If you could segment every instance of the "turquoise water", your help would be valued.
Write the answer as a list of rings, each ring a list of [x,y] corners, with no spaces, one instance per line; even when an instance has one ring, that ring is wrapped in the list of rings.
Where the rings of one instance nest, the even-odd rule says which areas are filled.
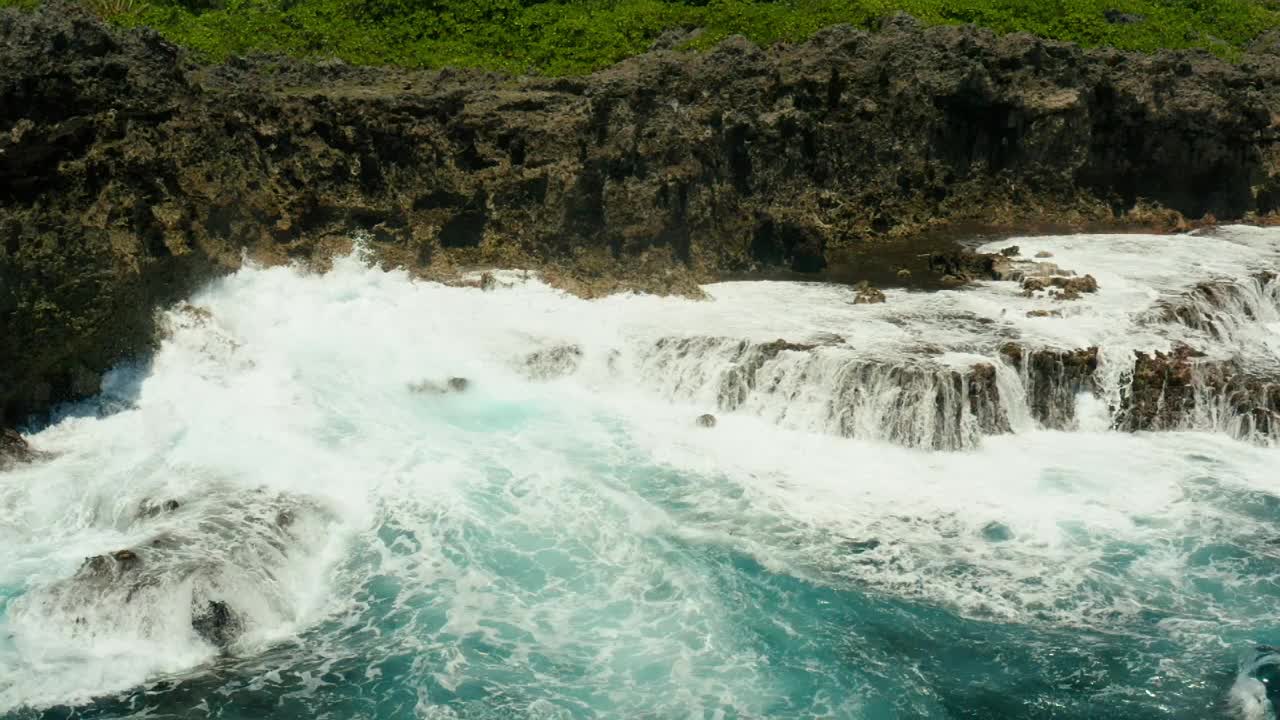
[[[1273,484],[1278,451],[1207,434],[1025,433],[988,439],[972,452],[934,453],[783,429],[756,417],[724,416],[711,431],[693,426],[698,407],[656,400],[631,388],[604,346],[619,330],[593,324],[588,305],[537,287],[491,293],[426,285],[350,263],[326,278],[281,270],[243,272],[196,298],[213,319],[176,313],[173,332],[150,365],[117,372],[100,402],[114,411],[100,416],[87,405],[32,438],[57,458],[0,476],[0,545],[11,549],[0,569],[0,718],[218,717],[415,718],[1252,718],[1229,698],[1257,643],[1280,642],[1280,497]],[[538,383],[521,374],[518,359],[555,327],[588,328],[605,336],[576,377]],[[76,572],[85,556],[138,547],[148,582],[86,587]],[[208,598],[224,599],[243,616],[244,633],[223,651],[190,631],[192,607]],[[462,394],[430,395],[408,391],[411,383],[461,374],[472,381]],[[162,497],[181,502],[170,515],[144,516],[136,508]]]

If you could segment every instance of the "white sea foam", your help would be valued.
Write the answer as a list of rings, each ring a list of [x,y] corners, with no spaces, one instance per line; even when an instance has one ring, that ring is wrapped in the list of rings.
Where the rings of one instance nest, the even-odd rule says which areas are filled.
[[[197,674],[219,654],[190,628],[192,612],[208,599],[225,600],[247,619],[231,655],[271,657],[280,642],[308,632],[314,679],[341,665],[349,638],[368,638],[361,668],[410,667],[433,680],[417,699],[420,714],[439,713],[441,693],[462,694],[482,666],[532,668],[509,676],[511,697],[531,697],[567,682],[553,706],[543,697],[520,707],[529,714],[579,711],[769,715],[786,695],[783,679],[740,625],[741,602],[710,577],[721,557],[746,557],[775,573],[811,584],[918,602],[984,621],[1107,632],[1154,613],[1156,634],[1178,644],[1213,643],[1269,610],[1267,563],[1277,563],[1274,520],[1266,511],[1278,451],[1204,433],[1126,435],[1107,431],[1105,401],[1086,403],[1078,413],[1080,432],[1041,432],[1015,399],[1020,385],[1005,367],[998,376],[1013,431],[963,453],[934,453],[884,444],[870,426],[850,440],[829,432],[823,372],[836,376],[840,358],[869,360],[920,355],[929,367],[969,367],[1010,339],[1052,347],[1161,348],[1196,329],[1143,325],[1141,313],[1203,280],[1239,276],[1275,260],[1277,234],[1230,229],[1217,238],[1078,238],[1019,240],[1025,254],[1048,248],[1060,265],[1098,276],[1101,292],[1062,307],[1064,318],[1028,318],[1025,312],[1051,301],[1022,297],[1012,282],[932,294],[890,291],[884,306],[854,305],[848,288],[793,283],[726,283],[709,286],[710,302],[630,296],[583,302],[513,273],[498,291],[444,287],[343,259],[323,277],[287,268],[247,268],[200,293],[169,318],[170,334],[149,365],[116,372],[101,403],[120,412],[97,418],[86,405],[30,439],[56,459],[0,475],[0,545],[11,549],[0,571],[0,709],[80,702],[163,676]],[[658,368],[653,362],[657,341],[670,337],[826,343],[814,353],[784,351],[774,363],[777,385],[721,415],[715,429],[696,428],[692,418],[717,406],[723,344]],[[135,547],[153,584],[84,592],[76,575],[85,557]],[[847,717],[872,712],[875,682],[842,677],[842,698],[812,698],[807,711]],[[531,381],[524,361],[533,351],[576,345],[575,365],[550,381]],[[453,376],[471,381],[462,393],[414,393],[412,385],[444,385]],[[141,504],[172,498],[181,504],[174,512],[139,516]],[[156,537],[177,538],[172,550],[147,550]]]

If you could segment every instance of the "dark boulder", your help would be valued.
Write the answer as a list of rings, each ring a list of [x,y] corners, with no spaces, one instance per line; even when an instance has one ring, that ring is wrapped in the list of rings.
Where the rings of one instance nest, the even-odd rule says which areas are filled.
[[[717,418],[711,414],[703,414],[698,417],[695,422],[699,427],[708,428],[714,428],[717,424]]]
[[[244,631],[244,622],[240,615],[234,611],[228,603],[220,600],[209,600],[197,605],[193,600],[192,627],[203,640],[222,650],[227,650]]]
[[[149,500],[145,500],[140,504],[138,516],[144,518],[154,518],[165,514],[169,514],[177,511],[181,505],[177,499],[168,499],[160,502],[156,502]]]
[[[863,282],[858,286],[854,301],[854,304],[880,304],[886,302],[886,296],[882,291],[873,287],[868,283]]]
[[[38,453],[34,451],[24,437],[15,431],[8,429],[0,429],[0,471],[19,463],[30,463],[38,457]]]
[[[1000,522],[992,521],[983,526],[980,533],[983,538],[991,542],[1004,542],[1013,538],[1013,534],[1008,526]]]
[[[138,554],[132,550],[125,549],[102,555],[86,558],[78,571],[78,575],[90,578],[106,578],[117,577],[141,567],[142,561]]]
[[[583,356],[583,350],[577,345],[561,345],[533,352],[524,357],[523,367],[525,374],[534,380],[547,380],[565,376],[572,374],[578,370]]]

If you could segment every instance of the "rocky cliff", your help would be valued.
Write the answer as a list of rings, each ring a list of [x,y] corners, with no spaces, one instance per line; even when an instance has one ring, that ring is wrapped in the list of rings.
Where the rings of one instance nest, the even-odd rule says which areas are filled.
[[[155,308],[251,257],[270,263],[302,258],[322,263],[360,231],[383,261],[442,278],[455,268],[496,263],[538,268],[583,294],[625,286],[679,293],[716,274],[782,267],[810,273],[848,249],[957,222],[1077,226],[1262,218],[1280,209],[1280,56],[1261,52],[1233,65],[1200,53],[1125,54],[957,27],[923,28],[897,17],[875,34],[837,26],[803,44],[762,49],[735,38],[702,55],[660,49],[585,78],[513,78],[475,72],[379,69],[257,58],[204,68],[152,32],[112,30],[70,6],[50,5],[37,13],[0,12],[0,426],[96,389],[101,371],[153,342]]]

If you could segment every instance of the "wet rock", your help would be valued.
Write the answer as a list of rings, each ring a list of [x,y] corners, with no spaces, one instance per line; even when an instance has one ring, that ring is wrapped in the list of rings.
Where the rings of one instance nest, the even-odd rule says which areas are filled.
[[[141,559],[134,551],[126,549],[102,555],[86,558],[78,571],[79,575],[98,578],[115,577],[137,569],[141,564]]]
[[[467,390],[470,386],[470,382],[468,379],[459,377],[452,377],[447,382],[448,389],[454,392],[462,392]]]
[[[32,449],[24,437],[15,431],[8,429],[0,429],[0,470],[5,470],[19,463],[30,463],[40,455]]]
[[[1119,424],[1123,428],[1131,431],[1177,429],[1195,406],[1193,364],[1204,354],[1186,345],[1178,345],[1170,352],[1135,353],[1135,362],[1131,380],[1124,396],[1124,406]]]
[[[534,380],[547,380],[570,375],[577,371],[581,363],[583,352],[579,345],[562,345],[533,352],[526,356],[523,363],[525,374]]]
[[[711,414],[703,414],[696,419],[696,423],[699,427],[710,428],[714,428],[717,424],[717,418]]]
[[[930,272],[941,277],[942,284],[946,287],[956,287],[976,280],[999,279],[996,268],[997,260],[1002,255],[978,253],[965,249],[959,249],[955,251],[929,254],[928,267]]]
[[[896,277],[901,280],[907,280],[912,278],[912,272],[908,269],[905,268],[897,270]]]
[[[984,525],[980,532],[983,538],[991,542],[1004,542],[1013,538],[1013,533],[1008,527],[1002,523],[993,521]]]
[[[1076,401],[1081,392],[1097,392],[1094,374],[1098,367],[1098,347],[1069,350],[1050,348],[1027,348],[1015,343],[1007,343],[1001,349],[1001,354],[1019,373],[1031,414],[1043,426],[1050,429],[1069,430],[1074,428],[1076,416]]]
[[[845,547],[849,549],[852,553],[857,554],[865,553],[876,549],[883,545],[881,541],[875,538],[863,540],[850,540],[844,543]]]
[[[1046,251],[1038,251],[1034,257],[1038,259],[1045,259],[1054,257],[1053,253]]]
[[[1201,282],[1175,299],[1161,301],[1148,318],[1148,322],[1175,323],[1207,334],[1215,340],[1225,340],[1260,317],[1280,310],[1280,284],[1276,284],[1276,275],[1268,270],[1235,280]]]
[[[235,644],[250,619],[246,608],[269,606],[289,612],[297,600],[278,580],[299,556],[315,558],[315,541],[321,541],[331,516],[326,508],[305,499],[236,486],[223,488],[199,500],[183,501],[192,506],[178,522],[166,523],[165,532],[131,548],[88,558],[73,576],[30,589],[25,597],[55,616],[82,618],[74,631],[94,632],[94,628],[124,626],[145,632],[172,627],[173,602],[190,603],[189,625],[201,638],[224,651]]]
[[[1058,318],[1062,317],[1062,311],[1058,310],[1050,310],[1038,309],[1025,312],[1028,318],[1046,318],[1051,317]]]
[[[1098,291],[1098,285],[1096,280],[1091,274],[1080,277],[1051,276],[1047,277],[1028,277],[1023,280],[1022,287],[1025,295],[1029,296],[1036,292],[1052,288],[1057,290],[1054,296],[1060,299],[1078,299],[1082,293],[1094,293]]]
[[[1060,288],[1065,292],[1088,293],[1094,293],[1098,291],[1099,287],[1097,281],[1092,275],[1087,274],[1083,277],[1061,278],[1052,278],[1052,284],[1056,287]]]
[[[1280,378],[1257,372],[1234,361],[1209,359],[1201,352],[1185,345],[1177,345],[1169,352],[1135,353],[1135,362],[1130,382],[1123,390],[1115,424],[1120,429],[1132,431],[1153,431],[1191,429],[1223,432],[1239,439],[1268,443],[1280,441]]]
[[[176,512],[180,507],[180,503],[175,499],[169,499],[158,503],[148,500],[144,500],[140,505],[138,517],[149,518],[153,518],[165,514]]]
[[[859,283],[853,304],[879,304],[886,302],[886,296],[882,291],[871,286],[868,282]]]
[[[1006,258],[1013,258],[1019,256],[1021,252],[1020,247],[1015,245],[1004,248],[999,251],[1000,255]]]
[[[217,648],[225,650],[231,646],[244,630],[244,620],[223,600],[209,600],[193,608],[191,624],[197,635]]]
[[[987,363],[981,363],[973,365],[964,379],[968,394],[968,409],[975,426],[982,435],[997,435],[1011,431],[1007,413],[1003,405],[997,382],[997,372],[994,365]]]
[[[810,339],[813,347],[822,347],[841,346],[847,343],[846,337],[838,334],[827,332],[821,332],[813,334]]]

